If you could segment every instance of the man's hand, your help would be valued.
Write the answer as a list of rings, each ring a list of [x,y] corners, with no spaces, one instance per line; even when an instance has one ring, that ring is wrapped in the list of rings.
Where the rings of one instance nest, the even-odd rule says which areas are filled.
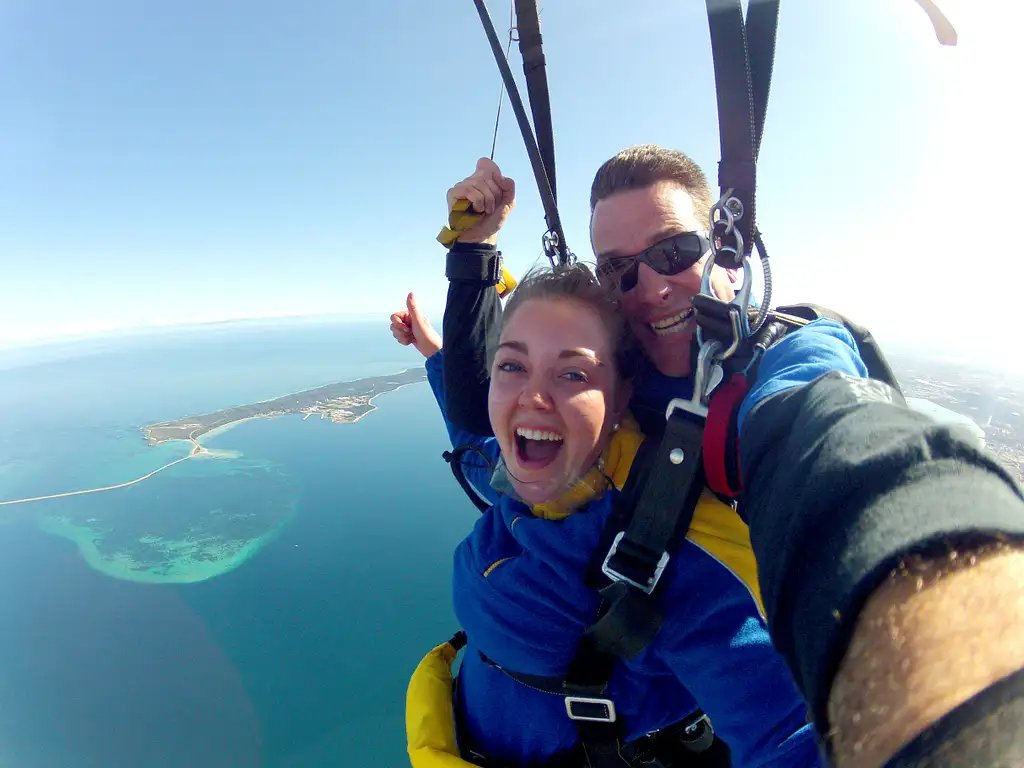
[[[498,232],[504,224],[515,205],[515,184],[512,179],[504,177],[496,164],[488,158],[481,158],[478,162],[474,173],[448,190],[447,195],[447,204],[450,212],[457,200],[464,199],[469,201],[476,212],[482,214],[482,218],[472,227],[464,232],[459,238],[459,242],[472,243],[496,243]]]
[[[407,297],[407,308],[391,315],[391,330],[394,337],[401,345],[406,346],[411,344],[426,358],[430,357],[442,348],[442,339],[426,318],[420,313],[413,293],[409,293]]]

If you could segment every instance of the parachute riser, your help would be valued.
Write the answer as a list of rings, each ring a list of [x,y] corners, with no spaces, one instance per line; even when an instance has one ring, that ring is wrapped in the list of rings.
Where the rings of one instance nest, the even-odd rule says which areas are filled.
[[[492,21],[483,0],[473,0],[476,7],[489,42],[524,141],[543,205],[547,231],[541,240],[545,253],[554,266],[571,264],[575,259],[567,247],[554,193],[543,157],[516,83]],[[517,17],[517,25],[521,38],[525,24],[523,19]]]

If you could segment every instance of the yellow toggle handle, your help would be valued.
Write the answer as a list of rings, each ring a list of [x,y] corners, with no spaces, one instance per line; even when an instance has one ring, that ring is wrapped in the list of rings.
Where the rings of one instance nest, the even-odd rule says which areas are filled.
[[[476,212],[471,206],[470,202],[465,199],[460,199],[455,202],[450,213],[448,226],[442,229],[437,238],[439,242],[449,248],[457,241],[460,235],[472,227],[482,218],[482,214]],[[504,297],[516,287],[517,281],[502,263],[502,274],[496,286],[499,296]]]

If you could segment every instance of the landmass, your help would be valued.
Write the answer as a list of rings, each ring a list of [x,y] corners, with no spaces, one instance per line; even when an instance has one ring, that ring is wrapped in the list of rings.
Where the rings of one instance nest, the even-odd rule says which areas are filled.
[[[990,371],[965,362],[949,361],[901,356],[890,359],[901,386],[908,397],[917,397],[942,406],[969,418],[983,430],[987,449],[993,453],[1019,482],[1024,483],[1024,374],[1015,375],[1007,371]]]
[[[178,439],[192,444],[188,454],[134,479],[111,485],[0,502],[1,506],[79,497],[76,504],[44,507],[34,521],[43,532],[73,541],[84,559],[93,568],[114,578],[152,584],[185,583],[207,580],[235,569],[273,541],[294,516],[301,490],[285,468],[268,461],[255,460],[231,450],[210,450],[199,443],[201,439],[247,419],[297,414],[351,424],[376,409],[372,401],[380,395],[427,379],[424,367],[393,374],[331,384],[265,401],[140,427],[150,447]],[[114,496],[103,493],[118,490]]]
[[[403,386],[426,381],[425,368],[414,368],[395,374],[330,384],[258,403],[236,406],[206,414],[152,424],[142,428],[149,445],[153,446],[172,440],[188,440],[194,442],[202,435],[244,420],[302,413],[305,418],[316,415],[336,422],[353,423],[375,409],[371,401],[378,396]]]

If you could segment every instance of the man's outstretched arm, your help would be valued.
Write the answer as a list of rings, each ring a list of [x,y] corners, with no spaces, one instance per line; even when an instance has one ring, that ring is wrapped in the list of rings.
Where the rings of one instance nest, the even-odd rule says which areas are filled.
[[[991,457],[954,432],[907,408],[892,389],[864,378],[857,368],[853,341],[840,328],[820,325],[797,332],[768,352],[740,420],[741,465],[746,491],[743,510],[749,522],[773,640],[786,659],[840,766],[881,765],[902,748],[931,750],[932,759],[962,741],[955,729],[1004,720],[1016,705],[999,681],[1024,666],[1024,645],[1011,640],[1024,634],[1021,539],[1024,535],[1024,498],[1014,482]],[[924,731],[949,713],[954,722],[938,742],[910,743]],[[978,764],[1000,764],[992,754],[971,753]],[[1024,746],[1011,743],[985,749],[1015,750]],[[1020,731],[1020,709],[1010,733]]]
[[[838,766],[881,766],[891,754],[890,768],[926,765],[936,768],[959,766],[1024,766],[1024,616],[1024,550],[993,538],[936,557],[908,556],[873,593],[859,616],[829,697],[829,722],[833,724],[831,739]]]

